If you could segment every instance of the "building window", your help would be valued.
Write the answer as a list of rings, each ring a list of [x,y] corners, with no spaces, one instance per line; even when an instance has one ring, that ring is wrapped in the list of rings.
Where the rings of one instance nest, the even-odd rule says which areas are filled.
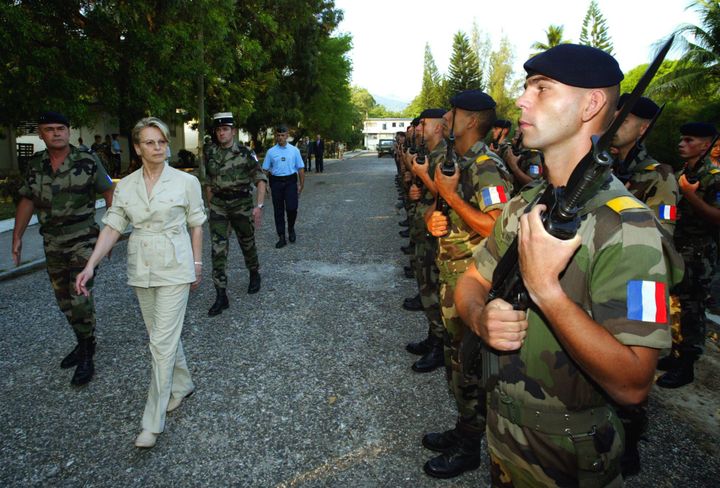
[[[385,123],[382,124],[382,129],[385,130],[387,130],[387,124]]]
[[[396,127],[396,123],[394,121],[392,124],[392,127]]]
[[[404,122],[400,122],[399,125],[399,127],[404,127]]]

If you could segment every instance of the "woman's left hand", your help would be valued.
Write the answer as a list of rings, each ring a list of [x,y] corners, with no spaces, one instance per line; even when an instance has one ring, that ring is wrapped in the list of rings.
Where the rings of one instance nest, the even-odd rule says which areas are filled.
[[[202,279],[202,264],[197,264],[197,263],[194,265],[195,269],[195,273],[196,277],[195,281],[191,284],[191,290],[196,290],[199,286],[200,283]]]

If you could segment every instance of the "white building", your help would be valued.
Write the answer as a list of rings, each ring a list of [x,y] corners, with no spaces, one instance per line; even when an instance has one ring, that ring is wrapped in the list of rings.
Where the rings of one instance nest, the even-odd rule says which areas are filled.
[[[363,123],[364,147],[369,150],[376,150],[379,139],[394,139],[396,132],[400,131],[405,132],[412,121],[412,118],[367,118]]]

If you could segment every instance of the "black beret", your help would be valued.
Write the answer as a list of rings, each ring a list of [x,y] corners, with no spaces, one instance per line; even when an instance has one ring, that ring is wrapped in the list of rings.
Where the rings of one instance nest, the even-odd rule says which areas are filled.
[[[647,119],[652,119],[659,109],[658,105],[650,99],[646,97],[640,97],[633,108],[630,113],[640,118]],[[625,93],[621,95],[618,101],[617,108],[620,110],[630,95],[631,94]]]
[[[560,44],[525,61],[524,68],[529,76],[533,74],[539,74],[568,85],[583,88],[600,88],[618,85],[624,76],[617,62],[613,56],[602,50],[589,46],[573,44]]]
[[[220,112],[213,115],[213,126],[216,128],[222,126],[234,126],[234,120],[232,112]]]
[[[61,124],[70,127],[70,123],[67,117],[62,114],[55,112],[50,111],[46,111],[39,114],[37,121],[38,125],[45,124]]]
[[[714,125],[710,123],[702,122],[691,122],[685,124],[680,127],[680,133],[685,136],[702,137],[713,137],[716,135],[717,131]]]
[[[508,120],[504,119],[495,119],[497,120],[493,123],[493,127],[495,127],[505,129],[510,129],[512,126],[512,122]]]
[[[413,127],[417,127],[419,125],[420,121],[420,117],[417,117],[412,120],[410,125]]]
[[[288,126],[286,124],[280,123],[282,124],[277,124],[274,129],[276,133],[282,133],[289,132]]]
[[[456,108],[471,111],[481,111],[495,108],[496,104],[492,97],[480,90],[475,89],[462,91],[453,96],[450,100],[451,105]]]
[[[428,118],[433,119],[438,119],[443,117],[447,110],[440,108],[429,108],[431,109],[426,109],[420,114],[419,119],[424,119]]]

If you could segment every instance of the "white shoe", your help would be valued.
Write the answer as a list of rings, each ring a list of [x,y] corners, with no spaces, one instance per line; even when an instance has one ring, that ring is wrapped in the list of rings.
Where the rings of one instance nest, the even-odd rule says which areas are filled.
[[[178,398],[176,397],[171,397],[166,408],[166,412],[170,412],[176,409],[180,406],[184,399],[188,398],[193,395],[194,391],[194,390],[191,391],[183,396]]]
[[[135,441],[135,446],[141,448],[151,448],[155,446],[158,434],[143,429],[141,433],[137,437]]]

